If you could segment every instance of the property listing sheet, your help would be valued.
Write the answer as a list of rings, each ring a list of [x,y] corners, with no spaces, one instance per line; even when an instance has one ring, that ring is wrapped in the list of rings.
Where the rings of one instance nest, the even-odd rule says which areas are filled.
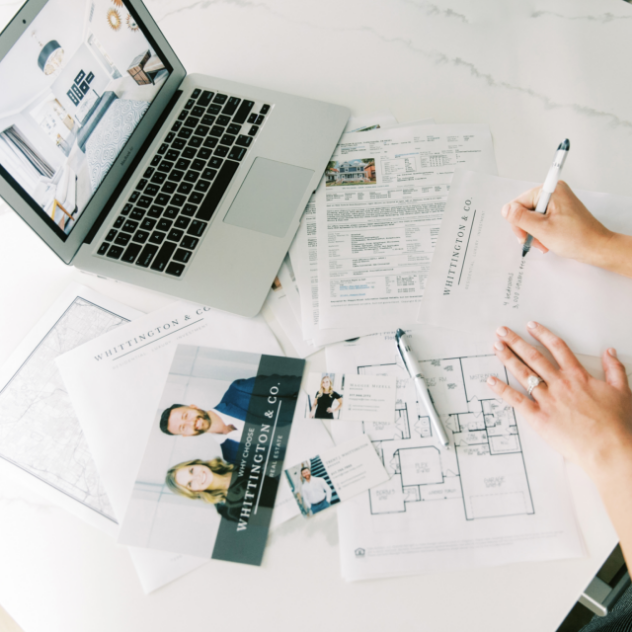
[[[495,174],[496,168],[491,135],[487,125],[418,125],[343,135],[316,194],[316,222],[318,234],[318,273],[319,325],[321,329],[350,328],[366,334],[366,325],[374,332],[414,323],[437,239],[453,173],[458,166]]]
[[[353,328],[348,329],[325,330],[319,328],[318,265],[318,240],[316,218],[315,196],[312,196],[305,210],[295,238],[290,248],[289,255],[294,270],[299,291],[300,299],[301,326],[304,340],[316,348],[358,335]],[[386,112],[363,117],[351,117],[344,132],[365,132],[383,128],[389,128],[397,125],[396,118]],[[429,120],[422,123],[428,124],[433,122]],[[371,332],[368,328],[366,333]]]

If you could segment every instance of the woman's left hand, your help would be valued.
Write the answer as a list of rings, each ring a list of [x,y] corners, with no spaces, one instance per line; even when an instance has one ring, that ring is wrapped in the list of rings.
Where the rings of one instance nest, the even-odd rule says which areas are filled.
[[[334,410],[330,407],[329,407],[326,409],[327,413],[332,413],[333,411]]]
[[[491,390],[523,415],[544,440],[570,460],[578,464],[597,482],[606,477],[617,464],[630,460],[632,453],[632,397],[625,369],[612,348],[603,353],[602,361],[606,380],[593,379],[562,340],[540,324],[531,322],[527,325],[530,334],[550,352],[558,366],[554,366],[544,355],[508,328],[500,327],[497,331],[497,341],[494,346],[495,354],[526,390],[529,377],[540,377],[543,381],[532,390],[530,398],[494,377],[487,379]]]

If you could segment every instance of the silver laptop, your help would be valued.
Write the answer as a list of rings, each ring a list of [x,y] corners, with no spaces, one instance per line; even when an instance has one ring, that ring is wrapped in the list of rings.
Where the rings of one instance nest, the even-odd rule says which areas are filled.
[[[116,279],[246,316],[258,313],[297,228],[302,211],[318,183],[350,114],[346,108],[203,75],[187,74],[141,0],[28,0],[0,36],[0,194],[64,262],[102,277]]]

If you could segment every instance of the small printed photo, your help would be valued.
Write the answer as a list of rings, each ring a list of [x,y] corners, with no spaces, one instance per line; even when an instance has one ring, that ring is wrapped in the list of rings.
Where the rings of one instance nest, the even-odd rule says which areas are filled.
[[[303,516],[309,517],[341,501],[338,494],[320,457],[317,456],[285,470],[286,476],[294,497]]]
[[[348,161],[329,161],[326,171],[326,187],[339,186],[346,186],[372,184],[376,184],[376,171],[374,158],[365,158]]]
[[[311,372],[305,376],[301,389],[299,407],[304,420],[337,420],[346,422],[359,421],[376,421],[392,423],[395,419],[396,397],[396,380],[394,376],[368,375],[337,373]]]
[[[307,379],[306,391],[307,395],[305,404],[306,408],[304,417],[314,419],[327,419],[331,420],[340,418],[341,410],[344,404],[342,392],[344,391],[344,375],[340,375],[337,382],[335,373],[310,373]]]

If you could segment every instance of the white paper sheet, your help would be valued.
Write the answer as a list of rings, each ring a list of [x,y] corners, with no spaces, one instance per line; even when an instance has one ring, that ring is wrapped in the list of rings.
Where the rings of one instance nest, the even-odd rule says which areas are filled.
[[[304,212],[299,228],[288,253],[297,282],[300,301],[301,325],[304,340],[318,348],[322,346],[350,338],[357,335],[352,328],[348,331],[343,329],[327,331],[319,329],[318,266],[317,234],[315,198],[312,196]],[[351,117],[344,132],[355,132],[368,131],[375,128],[390,128],[398,124],[393,114],[383,113],[360,117]],[[371,333],[368,329],[363,333]]]
[[[354,327],[343,329],[324,330],[319,328],[318,260],[317,239],[316,210],[314,196],[312,196],[304,212],[295,238],[289,252],[295,274],[298,282],[301,307],[301,322],[304,341],[319,347],[357,336],[358,329]],[[366,327],[361,333],[366,334],[371,333],[371,327]]]
[[[79,284],[72,284],[62,294],[23,341],[0,371],[0,468],[3,474],[24,482],[48,500],[111,535],[115,535],[118,528],[115,515],[90,453],[78,418],[55,361],[57,356],[141,316],[140,312]]]
[[[332,157],[332,161],[316,193],[316,217],[318,229],[318,275],[320,312],[319,327],[323,329],[357,327],[359,332],[368,324],[373,332],[414,324],[441,223],[445,203],[454,171],[459,165],[496,174],[493,145],[488,125],[418,125],[353,134],[345,134]]]
[[[303,335],[301,327],[300,298],[298,287],[290,266],[289,257],[286,256],[273,285],[266,299],[265,305],[270,308],[280,326],[292,345],[298,357],[305,358],[314,353],[320,348],[303,339]]]
[[[621,355],[632,356],[632,346],[629,335],[632,310],[632,280],[597,268],[559,257],[550,252],[545,255],[533,248],[526,257],[522,258],[522,249],[500,212],[503,205],[535,184],[505,179],[479,173],[460,171],[455,175],[440,235],[419,316],[420,322],[472,332],[492,332],[501,324],[508,325],[529,340],[525,323],[534,319],[561,335],[574,351],[599,357],[608,346],[616,347]],[[632,235],[632,199],[600,193],[577,191],[577,195],[597,218],[612,230]]]
[[[485,382],[490,373],[506,380],[506,370],[489,351],[480,354],[480,346],[460,342],[452,331],[432,329],[425,332],[410,332],[411,345],[422,361],[423,372],[450,438],[450,447],[442,450],[433,436],[427,413],[417,401],[415,390],[399,362],[393,335],[378,335],[327,348],[328,369],[398,376],[398,420],[395,424],[331,422],[336,443],[363,432],[370,437],[392,479],[338,508],[342,576],[349,580],[434,572],[531,560],[557,559],[582,556],[583,550],[566,481],[563,459],[539,439],[527,424],[489,390]]]
[[[247,319],[184,302],[178,302],[139,319],[59,358],[58,365],[80,420],[89,447],[116,516],[124,516],[153,419],[153,402],[157,401],[166,378],[177,342],[272,354],[282,354],[275,338],[262,318]],[[206,563],[206,559],[157,551],[147,551],[129,547],[145,592],[149,592]]]

